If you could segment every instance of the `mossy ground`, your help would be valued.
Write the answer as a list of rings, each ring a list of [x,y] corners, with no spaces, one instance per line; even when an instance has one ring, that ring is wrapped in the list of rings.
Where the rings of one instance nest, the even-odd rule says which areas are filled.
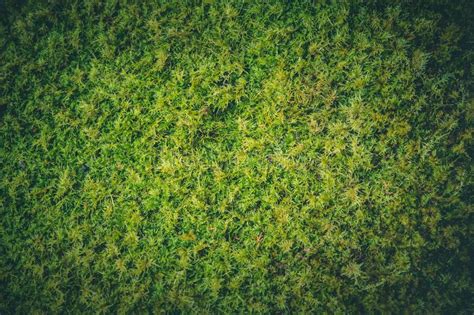
[[[249,312],[258,313],[315,312],[472,313],[473,220],[472,216],[473,18],[471,1],[202,1],[0,1],[0,313],[63,312]]]

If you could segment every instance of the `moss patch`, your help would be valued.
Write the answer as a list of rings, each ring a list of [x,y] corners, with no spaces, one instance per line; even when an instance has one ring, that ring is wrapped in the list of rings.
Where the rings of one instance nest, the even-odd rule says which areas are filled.
[[[472,313],[472,283],[473,223],[472,215],[473,17],[470,1],[421,1],[416,5],[401,1],[318,1],[311,3],[304,1],[161,1],[12,1],[0,2],[0,313],[65,312],[234,312],[269,313],[314,312]]]

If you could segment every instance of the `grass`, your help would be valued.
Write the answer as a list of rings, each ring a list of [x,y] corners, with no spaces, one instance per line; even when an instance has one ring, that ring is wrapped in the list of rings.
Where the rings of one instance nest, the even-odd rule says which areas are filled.
[[[474,104],[473,93],[473,8],[469,1],[217,1],[1,1],[0,9],[0,313],[332,313],[473,313],[473,239],[472,166]]]

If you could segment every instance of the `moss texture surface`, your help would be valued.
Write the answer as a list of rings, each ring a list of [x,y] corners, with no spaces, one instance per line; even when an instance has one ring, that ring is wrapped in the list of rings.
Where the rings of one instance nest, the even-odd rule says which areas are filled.
[[[473,18],[471,1],[176,1],[0,1],[0,313],[117,312],[249,313],[344,312],[473,313],[472,259],[473,247],[472,169],[474,104],[473,99]]]

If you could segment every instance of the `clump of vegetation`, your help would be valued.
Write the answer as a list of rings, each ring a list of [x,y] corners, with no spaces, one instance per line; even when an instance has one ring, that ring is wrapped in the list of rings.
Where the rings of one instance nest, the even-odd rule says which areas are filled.
[[[473,313],[473,280],[472,168],[474,103],[472,93],[474,16],[469,1],[314,1],[68,1],[8,1],[0,2],[0,313],[232,312],[267,313],[317,312],[334,313]]]

